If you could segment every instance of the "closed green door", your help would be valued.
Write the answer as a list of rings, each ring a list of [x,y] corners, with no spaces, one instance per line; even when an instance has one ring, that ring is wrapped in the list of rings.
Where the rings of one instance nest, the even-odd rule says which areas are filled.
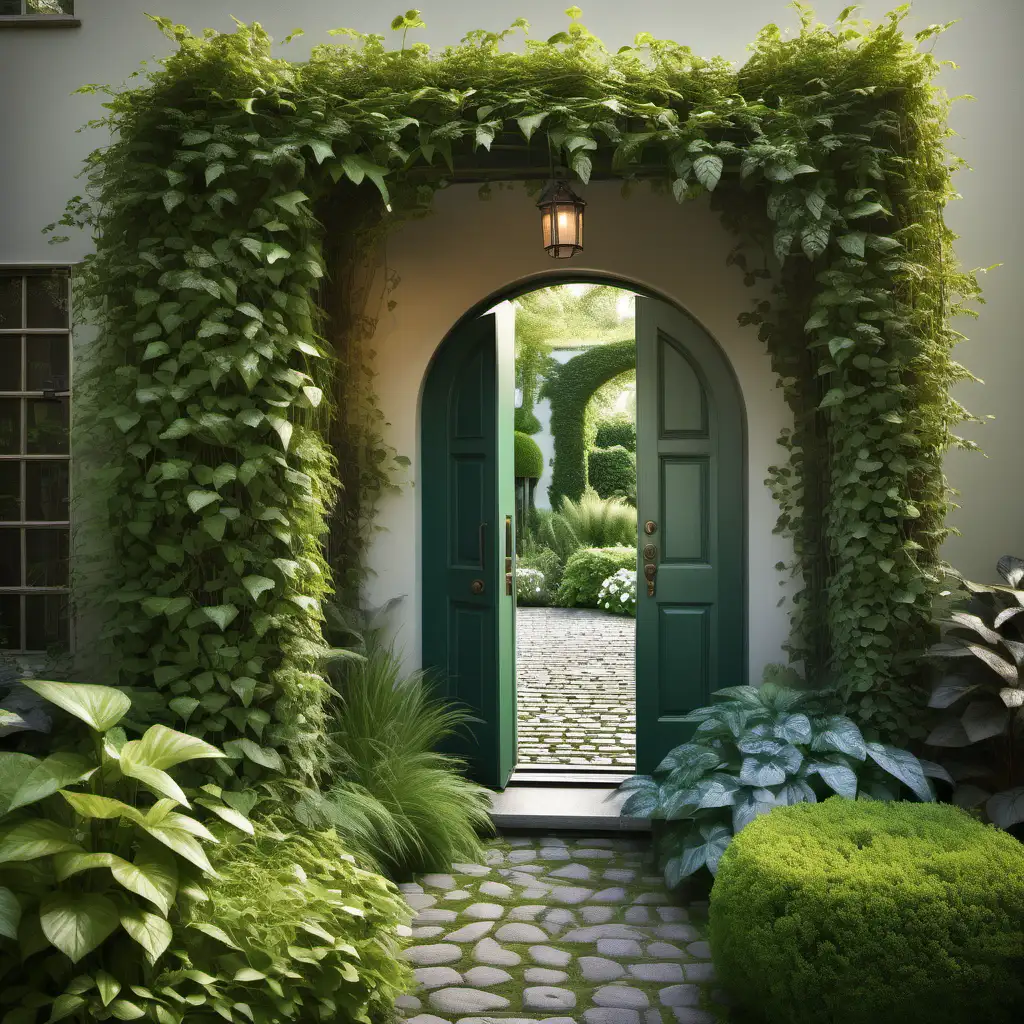
[[[447,338],[429,371],[423,398],[421,432],[423,662],[444,697],[465,707],[479,720],[453,738],[449,749],[467,759],[471,776],[484,785],[503,789],[514,767],[516,747],[514,600],[511,592],[514,552],[514,310],[507,302],[495,312],[470,321]]]
[[[704,330],[679,311],[655,299],[639,297],[636,302],[638,501],[639,543],[636,652],[637,746],[638,771],[650,773],[669,749],[685,741],[692,728],[679,720],[686,712],[708,703],[713,690],[747,682],[745,562],[744,414],[738,387],[724,355]]]

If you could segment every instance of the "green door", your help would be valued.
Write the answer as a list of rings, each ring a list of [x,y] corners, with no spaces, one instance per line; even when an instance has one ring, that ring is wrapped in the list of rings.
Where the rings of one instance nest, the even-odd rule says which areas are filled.
[[[636,298],[638,503],[639,547],[636,651],[637,749],[638,771],[649,774],[669,749],[685,741],[692,728],[678,719],[688,711],[708,703],[713,690],[747,682],[745,559],[744,414],[738,387],[724,355],[703,329],[679,311],[656,299]]]
[[[496,311],[462,325],[445,340],[430,369],[423,396],[421,434],[423,664],[436,681],[440,694],[466,708],[479,720],[453,738],[449,749],[467,759],[472,778],[485,785],[503,789],[514,767],[516,750],[514,586],[514,313],[511,303],[502,304]]]

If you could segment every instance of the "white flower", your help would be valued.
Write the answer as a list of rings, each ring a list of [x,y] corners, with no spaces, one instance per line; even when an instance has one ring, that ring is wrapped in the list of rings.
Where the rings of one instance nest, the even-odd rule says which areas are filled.
[[[621,602],[625,602],[629,600],[629,595],[625,593],[621,595],[620,600]]]
[[[611,583],[607,589],[609,593],[614,594],[617,592],[618,588],[617,584]]]

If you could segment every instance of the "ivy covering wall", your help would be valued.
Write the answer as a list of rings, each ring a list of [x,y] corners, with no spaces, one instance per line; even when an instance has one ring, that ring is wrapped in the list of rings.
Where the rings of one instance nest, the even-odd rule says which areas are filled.
[[[113,668],[122,683],[159,691],[156,711],[231,749],[233,784],[274,775],[285,765],[312,774],[322,736],[321,604],[333,586],[356,583],[374,498],[388,486],[392,461],[372,399],[372,329],[361,273],[383,233],[428,208],[432,191],[463,173],[486,177],[495,140],[519,153],[524,172],[560,160],[584,183],[594,176],[649,180],[680,202],[711,191],[742,244],[733,259],[749,280],[770,275],[774,294],[747,315],[766,344],[796,423],[784,439],[790,458],[769,474],[805,585],[797,599],[791,648],[813,679],[837,679],[860,717],[878,730],[908,729],[908,676],[926,639],[949,498],[940,463],[963,413],[948,391],[967,374],[950,357],[958,336],[949,323],[978,288],[958,271],[941,211],[952,195],[944,99],[930,85],[939,63],[920,45],[942,27],[905,37],[902,7],[877,27],[855,22],[849,9],[829,28],[798,6],[802,30],[787,40],[775,25],[763,29],[741,69],[645,33],[614,54],[589,34],[572,8],[567,30],[516,53],[501,47],[508,32],[476,31],[438,55],[405,39],[419,12],[395,19],[401,49],[387,49],[384,36],[347,33],[341,45],[317,45],[305,64],[277,58],[259,24],[196,37],[165,19],[155,19],[177,50],[139,84],[108,96],[112,144],[90,157],[85,198],[72,203],[64,222],[93,228],[97,247],[78,280],[81,307],[98,330],[78,433],[104,469],[88,481],[100,500],[104,563],[78,598],[105,610]],[[584,401],[560,370],[560,417]],[[579,494],[583,478],[556,481],[555,493]],[[320,543],[332,532],[329,566]]]

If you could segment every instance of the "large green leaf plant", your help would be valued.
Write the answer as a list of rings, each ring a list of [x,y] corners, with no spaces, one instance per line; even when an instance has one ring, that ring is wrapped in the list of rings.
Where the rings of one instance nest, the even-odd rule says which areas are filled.
[[[213,873],[206,849],[218,841],[195,812],[210,813],[251,834],[253,825],[216,786],[203,785],[191,799],[168,771],[188,760],[226,756],[209,743],[158,724],[134,740],[118,725],[132,706],[129,698],[118,689],[99,685],[24,680],[32,691],[88,726],[89,736],[41,758],[18,752],[0,752],[0,1011],[4,1024],[36,1024],[40,1021],[150,1018],[163,1024],[177,1024],[181,1017],[174,990],[167,985],[157,992],[148,987],[174,935],[175,905],[179,896],[203,901],[202,878]]]
[[[964,754],[942,759],[956,783],[951,800],[966,809],[982,808],[989,821],[1002,828],[1017,829],[1024,824],[1024,677],[1021,670],[1024,654],[1024,560],[1005,555],[996,566],[1007,585],[985,585],[963,581],[972,598],[966,606],[953,611],[943,624],[943,639],[929,651],[944,669],[932,689],[929,706],[944,711],[941,719],[927,737],[927,744]]]
[[[737,686],[716,691],[714,704],[691,711],[681,721],[697,723],[692,740],[670,751],[651,776],[635,775],[620,787],[629,792],[621,814],[661,821],[659,845],[667,884],[671,887],[706,867],[713,875],[732,837],[758,816],[780,806],[816,801],[834,793],[847,798],[894,800],[909,792],[922,802],[936,799],[930,776],[949,780],[943,769],[893,745],[865,741],[855,721],[827,709],[821,693],[795,690],[767,682],[760,686]]]

